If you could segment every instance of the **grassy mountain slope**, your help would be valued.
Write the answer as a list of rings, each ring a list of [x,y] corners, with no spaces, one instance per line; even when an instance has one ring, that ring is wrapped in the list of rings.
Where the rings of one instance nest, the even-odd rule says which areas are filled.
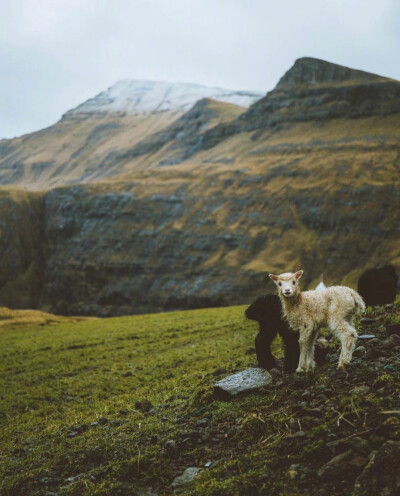
[[[377,335],[375,342],[365,342],[346,372],[336,371],[337,355],[314,375],[274,376],[274,383],[259,393],[225,403],[214,399],[213,383],[227,374],[252,365],[256,360],[251,348],[257,327],[243,318],[244,307],[192,311],[65,323],[39,327],[34,325],[11,329],[3,328],[0,333],[1,362],[0,453],[0,495],[5,496],[26,494],[93,495],[130,494],[257,495],[304,494],[341,496],[348,493],[357,496],[377,495],[384,487],[387,495],[394,496],[400,485],[395,464],[398,459],[400,434],[398,384],[400,371],[398,338],[389,337],[390,324],[400,323],[400,305],[369,311],[371,321],[363,330]],[[203,469],[192,486],[173,488],[171,482],[189,466]]]
[[[237,105],[204,99],[192,109],[185,113],[181,110],[134,114],[124,113],[67,113],[60,121],[46,129],[11,140],[0,140],[0,184],[18,186],[33,190],[46,190],[56,186],[74,183],[85,183],[95,181],[131,171],[157,166],[160,160],[170,160],[183,137],[191,136],[192,141],[197,133],[203,132],[213,126],[234,119],[246,109]],[[161,158],[154,156],[151,161],[143,160],[143,147],[154,151],[154,140],[158,151],[164,143],[176,138],[177,142],[171,153],[166,155],[161,152]]]
[[[238,107],[203,99],[186,113],[167,125],[148,130],[141,137],[133,131],[130,144],[106,153],[115,131],[104,129],[104,160],[95,155],[102,147],[95,145],[92,174],[83,179],[90,184],[71,185],[53,189],[42,196],[41,246],[43,289],[38,300],[41,308],[64,314],[118,315],[181,308],[205,307],[243,303],[268,290],[265,277],[269,271],[305,269],[305,283],[312,288],[323,272],[328,284],[343,283],[355,286],[358,277],[366,268],[391,263],[400,271],[400,82],[318,60],[300,58],[280,81],[276,88],[243,112]],[[53,180],[62,183],[67,176],[60,172]],[[18,275],[12,274],[3,280],[3,284],[11,283]],[[14,224],[10,215],[2,220],[8,227]],[[129,126],[116,129],[130,137]],[[18,293],[15,300],[8,300],[7,305],[19,305]],[[88,140],[83,130],[80,138]]]

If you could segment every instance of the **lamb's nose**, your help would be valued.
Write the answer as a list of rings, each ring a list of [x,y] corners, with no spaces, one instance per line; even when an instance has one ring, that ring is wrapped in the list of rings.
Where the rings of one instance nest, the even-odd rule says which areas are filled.
[[[288,294],[290,293],[290,289],[285,289],[285,293]]]

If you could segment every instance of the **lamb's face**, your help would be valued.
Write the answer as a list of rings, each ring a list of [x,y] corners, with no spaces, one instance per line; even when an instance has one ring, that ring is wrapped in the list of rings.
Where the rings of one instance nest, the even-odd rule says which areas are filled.
[[[304,272],[301,270],[294,273],[284,273],[277,276],[273,274],[269,274],[269,277],[274,281],[277,286],[279,291],[285,298],[290,298],[294,296],[299,290],[299,286],[298,281]]]

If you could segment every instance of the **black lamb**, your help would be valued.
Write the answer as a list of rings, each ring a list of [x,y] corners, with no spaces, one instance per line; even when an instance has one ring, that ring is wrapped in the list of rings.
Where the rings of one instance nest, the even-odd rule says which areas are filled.
[[[289,373],[294,372],[298,366],[300,350],[298,341],[299,333],[291,329],[287,321],[282,318],[282,311],[280,299],[277,295],[267,295],[258,297],[245,311],[246,318],[259,322],[259,331],[255,339],[255,347],[259,366],[268,370],[279,367],[276,360],[271,351],[271,345],[277,334],[281,336],[284,346],[284,372]],[[317,344],[315,350],[315,359],[317,364],[320,365],[324,362],[328,350],[322,347]]]
[[[359,279],[357,291],[363,298],[366,305],[373,306],[393,303],[395,299],[398,279],[398,276],[393,265],[388,265],[381,268],[376,268],[368,270],[361,275]]]

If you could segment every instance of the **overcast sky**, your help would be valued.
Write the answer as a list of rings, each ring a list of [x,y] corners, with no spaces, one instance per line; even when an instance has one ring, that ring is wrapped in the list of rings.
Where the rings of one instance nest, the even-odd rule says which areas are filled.
[[[400,80],[400,0],[116,0],[0,0],[0,137],[13,137],[46,127],[57,121],[63,113],[122,79],[145,79],[192,82],[235,89],[270,91],[296,58],[310,56],[395,78]]]

